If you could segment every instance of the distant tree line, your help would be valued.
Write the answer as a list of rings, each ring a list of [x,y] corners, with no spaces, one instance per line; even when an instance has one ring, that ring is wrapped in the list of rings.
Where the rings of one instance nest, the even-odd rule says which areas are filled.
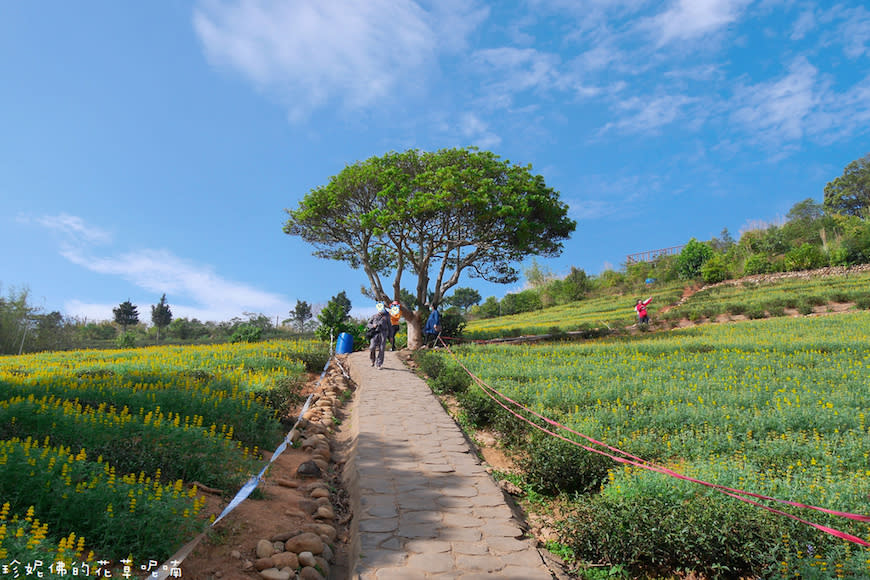
[[[814,269],[829,266],[846,266],[870,263],[870,153],[846,166],[843,174],[826,185],[821,204],[810,197],[795,204],[784,219],[774,223],[755,222],[743,231],[736,241],[725,227],[719,236],[706,241],[691,238],[678,255],[661,256],[652,261],[627,263],[620,270],[608,269],[595,276],[589,276],[581,269],[572,267],[568,275],[561,278],[554,276],[535,262],[524,272],[529,287],[519,292],[509,293],[500,300],[489,296],[483,303],[468,310],[471,315],[487,318],[537,310],[549,306],[580,300],[591,295],[640,291],[649,278],[664,283],[680,281],[714,283],[750,275]]]
[[[28,290],[12,288],[4,296],[0,296],[0,355],[83,348],[125,348],[168,341],[181,343],[247,342],[312,331],[310,305],[307,314],[301,310],[302,322],[293,326],[276,325],[276,320],[259,313],[243,313],[244,317],[236,317],[223,322],[201,321],[196,318],[174,317],[164,294],[156,304],[151,306],[151,325],[142,324],[137,306],[128,299],[112,309],[112,319],[94,322],[85,319],[64,315],[57,311],[45,312],[31,303]]]

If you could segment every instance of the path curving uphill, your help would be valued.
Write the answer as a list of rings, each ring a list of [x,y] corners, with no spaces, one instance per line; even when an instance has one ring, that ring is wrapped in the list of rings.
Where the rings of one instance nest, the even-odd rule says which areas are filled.
[[[383,370],[371,368],[367,351],[348,355],[351,377],[357,385],[352,416],[352,440],[343,473],[354,513],[349,551],[351,578],[358,580],[386,580],[498,578],[520,580],[550,580],[554,577],[532,539],[528,539],[504,495],[481,464],[462,433],[423,380],[406,368],[395,353],[387,352]]]

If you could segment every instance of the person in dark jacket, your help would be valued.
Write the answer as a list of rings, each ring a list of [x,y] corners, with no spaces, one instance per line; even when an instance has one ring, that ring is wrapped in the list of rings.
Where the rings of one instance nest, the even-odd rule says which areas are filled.
[[[370,346],[369,346],[371,365],[381,369],[384,361],[384,356],[385,348],[391,334],[392,330],[389,313],[381,302],[376,304],[377,313],[369,319],[368,326],[367,336],[370,336]]]
[[[440,334],[442,329],[440,312],[438,310],[438,305],[433,305],[432,310],[427,320],[424,330],[424,334],[426,337],[426,346],[432,348],[436,346],[438,337]]]

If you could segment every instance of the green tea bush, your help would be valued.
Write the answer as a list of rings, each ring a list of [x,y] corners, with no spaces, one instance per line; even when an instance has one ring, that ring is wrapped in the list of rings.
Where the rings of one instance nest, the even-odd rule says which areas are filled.
[[[484,392],[479,388],[470,389],[458,394],[458,400],[464,417],[472,427],[479,429],[491,427],[495,420],[501,407],[496,403]]]
[[[465,391],[472,381],[470,377],[465,370],[455,364],[449,364],[439,373],[438,377],[432,380],[431,384],[433,391],[437,394],[447,393],[452,394],[457,394]]]
[[[445,359],[442,354],[426,350],[419,350],[414,353],[414,359],[423,373],[432,379],[437,379],[445,366]]]
[[[556,495],[561,493],[576,494],[592,493],[598,491],[607,477],[608,470],[613,462],[609,458],[586,450],[562,440],[548,435],[539,435],[527,446],[527,451],[520,460],[519,464],[524,473],[525,480],[538,492],[547,495]]]
[[[754,306],[747,310],[746,315],[749,319],[761,319],[766,317],[766,313],[764,308],[759,306]]]
[[[575,504],[574,510],[560,521],[561,541],[572,548],[578,557],[591,562],[620,562],[636,576],[655,576],[675,570],[692,571],[713,579],[752,577],[768,577],[777,572],[787,549],[782,542],[782,536],[791,525],[770,513],[729,499],[699,495],[686,498],[666,498],[642,496],[613,497],[600,495]],[[806,530],[793,529],[793,533],[806,544],[817,543],[818,538]]]

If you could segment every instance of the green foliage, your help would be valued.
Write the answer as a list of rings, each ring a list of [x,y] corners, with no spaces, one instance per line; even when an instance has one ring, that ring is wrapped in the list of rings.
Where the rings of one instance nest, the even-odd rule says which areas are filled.
[[[151,318],[154,325],[158,330],[158,342],[159,340],[159,330],[166,327],[172,322],[172,315],[170,307],[166,302],[166,295],[163,294],[158,304],[151,307]]]
[[[494,154],[471,148],[423,152],[416,150],[388,154],[350,165],[323,185],[309,192],[295,210],[287,210],[289,217],[284,227],[285,233],[298,236],[315,247],[316,256],[347,262],[352,268],[363,268],[368,276],[374,298],[387,298],[381,279],[393,275],[393,288],[400,289],[403,272],[416,272],[417,303],[425,301],[429,282],[434,281],[432,303],[439,304],[447,291],[455,285],[464,269],[490,282],[505,283],[516,281],[518,272],[514,264],[529,255],[552,256],[560,254],[563,242],[577,226],[568,216],[568,206],[560,200],[557,192],[547,186],[541,176],[532,174],[530,167],[511,164]],[[449,262],[448,276],[442,268],[436,277],[429,275],[434,266]],[[426,251],[409,251],[408,247],[422,248]]]
[[[746,261],[744,265],[744,275],[768,274],[772,269],[771,263],[765,254],[757,253],[751,255]]]
[[[254,467],[253,461],[244,458],[233,441],[227,439],[220,433],[211,433],[201,428],[174,424],[165,416],[152,413],[133,416],[124,411],[92,409],[77,403],[46,397],[29,401],[14,397],[5,401],[0,410],[0,440],[31,437],[40,442],[49,436],[53,443],[77,449],[85,448],[94,456],[101,456],[123,473],[145,473],[153,477],[159,472],[171,480],[199,481],[207,485],[220,488],[236,488]],[[123,425],[124,437],[118,437],[118,427]]]
[[[116,341],[116,346],[122,349],[135,348],[136,344],[136,333],[126,331],[119,335]]]
[[[708,245],[693,238],[688,242],[679,255],[677,262],[677,270],[681,279],[686,280],[700,278],[702,265],[713,256],[713,250]]]
[[[448,311],[442,314],[441,319],[442,335],[446,337],[460,338],[467,324],[467,320],[460,314],[456,312]]]
[[[238,326],[230,337],[230,342],[234,344],[237,343],[245,343],[256,342],[261,339],[263,332],[263,328],[250,324],[242,324]]]
[[[863,157],[850,163],[844,170],[843,175],[828,183],[824,190],[824,206],[827,212],[868,218],[867,211],[870,206],[870,153]]]
[[[701,276],[705,283],[712,284],[724,281],[729,277],[729,266],[725,257],[721,254],[714,254],[703,263],[700,269]]]
[[[354,345],[362,345],[364,341],[357,340],[358,336],[358,324],[352,321],[349,316],[351,308],[351,304],[344,291],[332,297],[327,304],[318,315],[318,319],[320,324],[315,333],[321,340],[329,341],[331,339],[335,341],[340,333],[346,332],[354,336]]]
[[[500,304],[502,315],[507,315],[540,310],[543,306],[539,293],[534,289],[528,289],[517,293],[513,293],[505,295]]]
[[[825,257],[817,246],[812,245],[808,243],[803,243],[802,245],[787,252],[785,256],[785,262],[787,270],[792,271],[814,269],[822,266],[827,263]]]
[[[288,321],[294,324],[298,332],[304,332],[306,328],[306,323],[313,317],[310,304],[305,301],[301,301],[297,299],[297,300],[294,310],[290,311]]]
[[[583,494],[597,492],[605,480],[612,461],[604,456],[588,451],[565,441],[544,435],[537,437],[528,445],[520,463],[526,481],[538,492],[547,495],[556,495],[561,493],[574,494]]]
[[[481,317],[486,318],[493,318],[500,315],[500,305],[498,299],[492,296],[489,296],[480,307],[478,311]]]
[[[627,567],[633,575],[654,575],[675,570],[691,570],[711,578],[730,578],[766,576],[777,569],[788,551],[782,542],[782,534],[789,533],[797,545],[818,544],[818,538],[765,511],[735,501],[703,495],[691,497],[655,497],[635,495],[616,497],[602,495],[574,505],[574,510],[559,523],[563,542],[571,548],[579,558],[595,562],[618,562]]]
[[[465,311],[472,306],[478,304],[482,298],[479,292],[472,288],[456,288],[450,297],[445,298],[445,303]]]
[[[50,523],[52,530],[75,530],[106,558],[116,560],[132,555],[138,560],[165,559],[203,527],[195,516],[201,505],[178,481],[177,485],[149,477],[125,476],[100,458],[92,459],[82,452],[63,447],[43,447],[29,440],[23,441],[13,439],[0,442],[0,497],[9,502],[13,513],[22,513],[32,505],[39,520]]]
[[[124,332],[126,332],[127,326],[138,324],[139,320],[137,307],[128,300],[121,303],[118,307],[113,309],[114,321],[121,326]]]

